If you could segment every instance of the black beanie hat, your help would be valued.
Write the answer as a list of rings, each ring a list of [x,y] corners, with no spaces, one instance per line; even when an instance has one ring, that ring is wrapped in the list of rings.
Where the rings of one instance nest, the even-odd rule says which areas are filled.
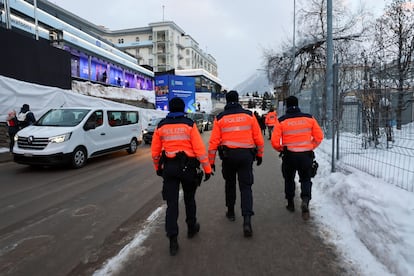
[[[234,102],[238,102],[239,100],[238,93],[236,92],[238,91],[233,90],[229,91],[226,95],[226,101],[227,103]]]
[[[289,96],[286,100],[286,106],[287,108],[295,106],[297,107],[298,105],[298,101],[297,97],[293,96]]]
[[[181,98],[175,97],[169,101],[169,111],[172,112],[184,112],[185,107],[185,103],[184,102]]]

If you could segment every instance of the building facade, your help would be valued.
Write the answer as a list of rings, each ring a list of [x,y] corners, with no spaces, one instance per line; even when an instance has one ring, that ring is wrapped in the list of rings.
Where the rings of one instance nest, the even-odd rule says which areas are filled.
[[[189,69],[203,69],[215,77],[219,75],[215,58],[201,49],[198,42],[172,21],[167,21],[151,23],[147,26],[118,30],[111,30],[103,26],[96,25],[68,11],[61,8],[50,1],[42,0],[38,0],[37,5],[41,9],[61,20],[99,39],[106,41],[119,49],[124,51],[136,59],[138,65],[151,67],[154,72],[162,72],[174,69],[180,70]]]
[[[116,45],[116,47],[125,51],[136,58],[140,65],[148,65],[154,68],[154,72],[162,72],[174,69],[180,70],[189,69],[203,69],[212,75],[218,77],[216,59],[211,55],[203,51],[195,40],[172,21],[165,21],[163,22],[150,23],[148,27],[136,28],[113,31],[107,31],[103,34],[104,38]]]

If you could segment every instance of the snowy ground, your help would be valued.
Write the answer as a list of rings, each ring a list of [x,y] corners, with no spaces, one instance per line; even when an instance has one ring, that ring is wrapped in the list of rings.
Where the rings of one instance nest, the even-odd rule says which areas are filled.
[[[314,218],[321,224],[320,231],[328,240],[336,245],[343,254],[346,261],[360,267],[362,275],[414,275],[414,193],[406,191],[360,171],[350,168],[346,168],[351,172],[347,174],[340,172],[331,173],[331,167],[330,163],[331,141],[325,140],[316,151],[316,155],[319,165],[318,175],[313,179],[313,198],[311,204]]]

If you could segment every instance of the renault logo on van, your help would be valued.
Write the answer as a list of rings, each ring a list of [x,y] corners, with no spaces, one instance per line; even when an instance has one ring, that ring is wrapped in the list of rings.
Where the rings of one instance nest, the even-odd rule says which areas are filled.
[[[32,144],[33,140],[34,142],[34,137],[33,136],[29,136],[27,139],[28,144]]]

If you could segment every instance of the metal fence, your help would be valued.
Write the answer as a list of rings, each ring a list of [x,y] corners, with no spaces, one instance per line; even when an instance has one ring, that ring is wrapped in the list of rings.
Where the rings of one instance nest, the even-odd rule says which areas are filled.
[[[376,90],[368,92],[362,90],[361,95],[370,94],[374,96],[368,99],[358,95],[348,96],[342,97],[338,109],[337,156],[341,163],[351,166],[375,176],[410,192],[414,192],[414,129],[412,104],[413,92],[408,92],[404,93],[404,109],[402,113],[402,122],[401,129],[397,129],[396,120],[396,111],[398,106],[397,99],[397,93],[388,91],[388,94],[382,90]]]

